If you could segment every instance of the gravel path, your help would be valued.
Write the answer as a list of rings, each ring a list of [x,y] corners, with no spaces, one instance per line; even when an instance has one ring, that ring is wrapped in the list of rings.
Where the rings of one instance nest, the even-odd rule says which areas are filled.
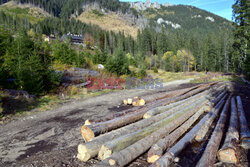
[[[70,163],[76,163],[77,159],[75,158],[77,145],[83,141],[80,135],[80,129],[85,120],[89,119],[92,120],[104,120],[112,117],[122,106],[120,106],[123,99],[128,97],[141,96],[151,94],[158,92],[174,90],[193,86],[195,84],[189,84],[190,79],[186,80],[182,80],[165,83],[163,88],[155,90],[136,89],[117,91],[106,94],[66,104],[58,108],[48,111],[37,113],[30,116],[22,117],[0,126],[0,166],[18,166],[22,165],[35,166],[61,166],[64,164],[71,166]]]

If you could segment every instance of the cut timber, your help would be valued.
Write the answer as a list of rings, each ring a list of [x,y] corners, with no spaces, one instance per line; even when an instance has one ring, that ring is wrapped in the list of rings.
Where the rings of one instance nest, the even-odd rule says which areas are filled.
[[[100,150],[98,156],[100,160],[103,160],[107,158],[112,154],[115,152],[117,152],[127,147],[132,144],[156,131],[167,124],[172,124],[170,123],[174,122],[183,115],[189,115],[190,113],[193,114],[196,109],[195,108],[199,106],[200,106],[200,104],[204,103],[205,99],[206,98],[201,98],[201,99],[192,104],[185,108],[170,116],[165,118],[154,124],[150,126],[140,130],[118,138],[114,140],[108,142],[103,145]],[[174,123],[179,126],[179,124],[177,124],[181,121],[184,122],[182,118],[178,123]],[[168,133],[170,132],[165,132]]]
[[[139,156],[145,152],[155,143],[160,139],[169,134],[169,133],[188,119],[199,109],[198,113],[203,112],[198,108],[201,108],[204,103],[203,104],[201,103],[199,107],[198,107],[194,110],[192,110],[183,115],[171,123],[166,125],[162,128],[148,136],[140,140],[126,148],[120,151],[113,154],[108,158],[101,162],[99,165],[103,166],[112,165],[120,166],[124,166],[128,164]]]
[[[211,110],[215,112],[214,113],[214,114],[210,116],[208,120],[204,123],[203,127],[198,131],[195,137],[195,139],[197,142],[201,142],[205,139],[204,138],[212,124],[218,115],[219,113],[218,108],[215,107],[215,109]],[[213,110],[216,110],[217,108],[217,111],[215,111]]]
[[[144,99],[138,99],[134,101],[133,101],[132,105],[135,106],[144,106],[146,103]]]
[[[240,132],[241,146],[245,149],[250,149],[250,132],[248,126],[248,122],[247,122],[245,114],[242,103],[240,96],[237,96],[237,104],[239,116],[240,124]]]
[[[137,112],[132,113],[107,121],[99,123],[94,124],[89,126],[82,126],[81,130],[81,134],[83,138],[86,142],[90,141],[96,136],[101,134],[124,126],[137,121],[143,118],[143,115],[149,110],[153,108],[166,105],[177,101],[182,100],[200,92],[201,90],[200,88],[198,92],[197,91],[193,91],[189,92],[189,91],[192,88],[181,90],[177,92],[175,90],[175,94],[174,96],[178,95],[179,96],[180,94],[180,97],[176,97],[167,99],[162,99],[155,102],[153,102],[149,104],[144,107],[135,109],[128,109]],[[216,83],[210,83],[212,84],[203,85],[202,87],[204,90],[210,88],[208,87]]]
[[[91,122],[88,120],[86,120],[84,125],[91,125]]]
[[[130,98],[128,99],[127,100],[127,104],[130,105],[132,104],[133,100],[134,99]]]
[[[198,119],[206,110],[207,108],[204,106],[187,121],[177,129],[169,135],[164,138],[160,140],[155,144],[154,144],[148,152],[148,156],[147,160],[149,163],[153,163],[159,159],[163,154],[165,150],[171,146],[187,131]]]
[[[132,124],[123,127],[100,136],[94,138],[95,132],[94,134],[93,130],[98,131],[101,129],[105,129],[104,125],[112,127],[113,120],[110,120],[110,124],[105,124],[99,123],[101,124],[95,124],[88,126],[83,126],[85,132],[85,137],[89,137],[86,139],[90,139],[93,140],[85,144],[80,144],[78,147],[78,158],[82,161],[86,161],[93,157],[97,155],[102,145],[107,142],[124,135],[126,135],[144,128],[153,124],[167,117],[176,112],[175,110],[171,111],[165,112],[155,116],[148,119],[141,120]],[[120,123],[126,119],[129,119],[131,122],[131,114],[119,118],[115,120],[117,121],[119,119]],[[136,113],[132,115],[134,120],[138,119],[137,115],[141,114],[141,118],[145,112],[144,110],[140,110],[142,111]],[[114,124],[113,126],[115,126],[118,124]],[[93,128],[88,128],[91,127]]]
[[[216,160],[217,151],[218,151],[223,134],[225,127],[227,116],[231,96],[230,96],[225,105],[223,109],[219,119],[214,130],[210,139],[203,154],[201,158],[196,166],[199,167],[209,167],[213,166],[213,165]]]
[[[192,142],[195,136],[195,135],[202,126],[208,119],[210,116],[214,114],[213,111],[210,111],[207,115],[200,120],[198,124],[197,124],[182,138],[172,147],[159,159],[154,163],[150,166],[153,167],[164,167],[169,166],[178,155],[186,146]],[[223,106],[225,99],[225,95],[217,105],[219,109],[217,110],[220,110]]]
[[[124,105],[127,105],[128,103],[128,102],[125,98],[123,101]]]
[[[229,163],[233,163],[235,164],[239,162],[238,152],[237,145],[239,139],[238,124],[238,117],[236,105],[235,100],[235,98],[232,98],[231,103],[231,113],[229,126],[228,130],[226,134],[226,138],[224,143],[221,149],[219,150],[218,155],[218,159],[222,162]]]
[[[177,110],[189,105],[198,99],[206,95],[208,95],[209,91],[205,91],[203,92],[198,94],[194,96],[177,102],[170,104],[166,106],[163,106],[152,109],[146,112],[143,117],[145,119],[147,119],[153,116],[161,113],[167,110],[174,108]]]

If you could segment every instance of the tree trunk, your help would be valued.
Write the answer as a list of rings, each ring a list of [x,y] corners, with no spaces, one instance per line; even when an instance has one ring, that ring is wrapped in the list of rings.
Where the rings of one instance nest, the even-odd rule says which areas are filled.
[[[195,135],[202,126],[208,119],[212,114],[213,116],[213,111],[211,111],[204,117],[203,117],[199,123],[195,126],[182,138],[166,153],[161,158],[151,165],[151,167],[164,167],[169,166],[176,157],[188,144],[192,142],[195,136]],[[224,98],[217,104],[220,104],[220,108],[222,107],[225,100]]]
[[[149,118],[153,116],[161,113],[168,110],[178,110],[183,108],[189,105],[198,99],[208,94],[209,92],[210,91],[206,91],[201,93],[200,93],[192,97],[179,101],[175,103],[170,104],[166,106],[158,107],[150,110],[145,113],[143,117],[145,119]]]
[[[94,124],[89,126],[82,126],[81,130],[81,134],[83,138],[86,142],[90,141],[95,137],[98,135],[109,131],[126,125],[137,121],[143,118],[143,115],[149,110],[156,107],[167,105],[174,102],[187,98],[208,88],[211,84],[207,84],[207,85],[201,87],[202,89],[199,88],[198,91],[194,90],[190,92],[188,91],[194,89],[192,88],[187,89],[179,91],[179,93],[175,91],[176,94],[179,95],[184,94],[183,96],[166,99],[162,99],[155,102],[142,108],[136,108],[138,109],[135,113],[131,113],[127,115],[103,122]],[[132,110],[134,109],[129,109]]]
[[[199,167],[212,167],[216,159],[217,152],[219,148],[220,144],[223,134],[225,127],[227,116],[229,105],[231,98],[231,96],[230,96],[225,105],[223,109],[220,117],[215,128],[204,152],[201,158],[196,166]]]
[[[204,138],[212,124],[218,115],[219,113],[220,108],[220,104],[218,102],[218,104],[212,111],[213,113],[204,124],[202,127],[197,133],[195,137],[195,139],[197,142],[201,142],[205,139]],[[225,94],[224,99],[226,96]]]
[[[135,123],[125,126],[121,128],[97,137],[93,139],[95,133],[94,133],[93,129],[87,128],[93,125],[87,126],[82,126],[87,129],[85,129],[85,135],[89,135],[88,137],[92,135],[92,141],[85,144],[80,144],[78,147],[78,158],[83,161],[86,161],[93,157],[97,155],[102,145],[107,142],[124,135],[129,134],[133,132],[144,128],[145,127],[149,126],[158,121],[165,118],[174,113],[174,111],[170,112],[166,112],[155,116],[148,119],[146,119],[136,122],[128,119],[132,117],[134,120],[138,120],[138,116],[140,113],[142,118],[144,110],[141,111],[136,113],[131,116],[131,114],[117,119],[115,120],[124,121],[125,117],[127,119],[131,122],[135,122]],[[100,123],[100,127],[97,127],[97,131],[98,130],[102,128],[102,123]],[[108,126],[113,127],[109,123]]]
[[[250,132],[248,126],[248,122],[247,122],[245,114],[242,103],[240,96],[237,96],[237,104],[239,117],[240,125],[240,132],[241,146],[245,149],[250,149]]]
[[[198,119],[206,110],[207,109],[206,106],[204,106],[196,113],[186,122],[173,132],[169,135],[163,139],[159,140],[156,144],[152,146],[148,153],[148,157],[147,160],[149,163],[153,163],[159,159],[163,154],[165,150],[170,147],[186,132]]]
[[[190,105],[188,107],[178,111],[178,112],[170,116],[165,117],[166,115],[169,115],[168,112],[163,113],[161,114],[162,116],[160,117],[164,117],[166,118],[150,126],[140,130],[118,138],[114,140],[108,142],[104,144],[99,152],[99,159],[102,160],[103,160],[109,157],[110,155],[123,149],[149,135],[155,131],[156,131],[167,124],[174,122],[176,120],[184,114],[186,114],[193,113],[196,107],[198,106],[206,100],[205,98],[201,98],[201,99]]]
[[[235,163],[235,164],[239,162],[238,151],[237,144],[239,139],[238,124],[238,119],[237,110],[235,102],[235,98],[232,98],[231,101],[231,111],[230,122],[228,130],[226,134],[226,138],[224,143],[222,147],[219,151],[218,154],[218,158],[221,162],[230,163]]]
[[[124,166],[126,165],[142,154],[146,151],[156,142],[160,139],[167,135],[177,127],[180,125],[192,116],[204,103],[202,104],[197,108],[195,110],[191,110],[191,112],[188,112],[177,119],[170,124],[165,125],[165,126],[157,131],[146,137],[128,147],[119,152],[117,152],[112,155],[111,156],[100,163],[100,166],[114,165],[117,166]]]

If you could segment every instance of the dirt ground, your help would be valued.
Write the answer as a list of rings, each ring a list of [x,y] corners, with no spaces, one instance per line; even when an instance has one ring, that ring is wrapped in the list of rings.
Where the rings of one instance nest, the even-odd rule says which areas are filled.
[[[176,90],[193,86],[196,84],[182,84],[177,82],[171,85],[166,85],[162,90],[131,90],[117,91],[90,98],[82,101],[78,101],[63,105],[59,108],[49,111],[34,114],[30,116],[22,117],[0,126],[0,166],[56,166],[60,167],[65,166],[89,166],[98,160],[93,159],[86,163],[82,163],[76,158],[77,152],[77,145],[84,142],[80,134],[80,129],[85,120],[106,120],[112,118],[114,114],[126,108],[121,106],[121,103],[124,98],[151,94],[156,92]],[[177,164],[173,164],[173,166],[193,166],[204,147],[204,143],[200,146],[194,147],[192,146],[187,148],[181,156],[182,160]],[[233,91],[236,94],[242,97],[244,108],[246,112],[248,121],[250,120],[250,87],[237,83]],[[139,166],[148,166],[144,155],[129,165],[130,167]],[[249,165],[247,156],[250,154],[242,150],[243,152],[241,158],[241,166]],[[190,158],[191,153],[197,155]]]

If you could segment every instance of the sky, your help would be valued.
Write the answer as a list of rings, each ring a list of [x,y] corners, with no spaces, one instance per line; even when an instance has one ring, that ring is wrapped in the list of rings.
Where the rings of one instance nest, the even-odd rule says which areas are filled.
[[[235,0],[151,0],[151,2],[155,2],[156,1],[161,4],[164,3],[169,2],[167,3],[178,5],[178,4],[191,5],[200,8],[218,15],[227,19],[231,21],[232,19],[232,5],[234,4]],[[120,1],[130,2],[143,1],[147,1],[145,0],[121,0]]]

